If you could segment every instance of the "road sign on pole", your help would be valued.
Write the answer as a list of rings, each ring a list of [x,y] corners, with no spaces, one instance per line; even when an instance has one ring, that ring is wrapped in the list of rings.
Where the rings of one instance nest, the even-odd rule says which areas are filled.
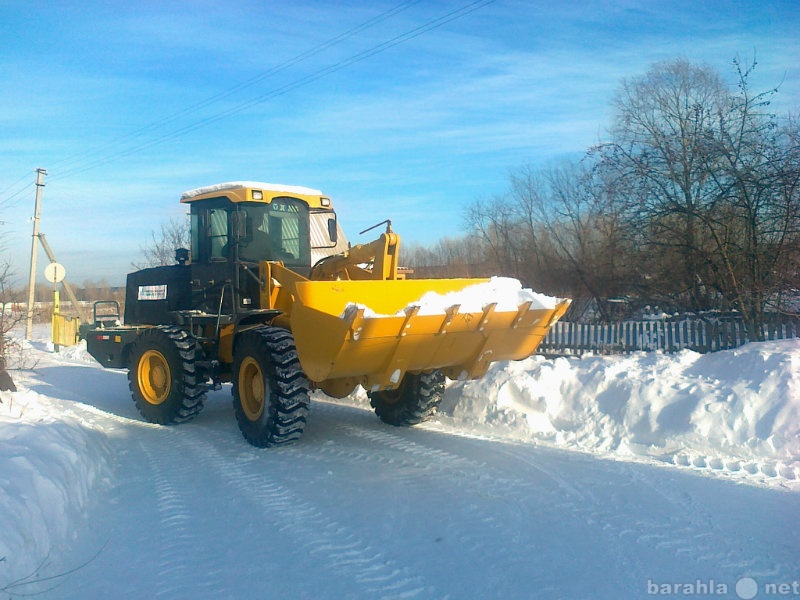
[[[56,262],[52,262],[47,265],[44,271],[44,274],[47,281],[55,284],[59,283],[64,280],[65,276],[65,268],[61,264]]]

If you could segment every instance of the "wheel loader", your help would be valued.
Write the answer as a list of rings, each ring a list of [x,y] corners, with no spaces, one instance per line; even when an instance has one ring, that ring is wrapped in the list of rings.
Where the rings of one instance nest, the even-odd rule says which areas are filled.
[[[551,325],[566,312],[570,300],[558,299],[544,308],[529,300],[507,307],[490,298],[477,307],[458,300],[458,294],[488,281],[484,279],[409,279],[398,266],[400,239],[387,220],[385,231],[372,242],[351,247],[345,239],[329,197],[314,189],[255,182],[230,182],[185,192],[180,199],[190,208],[191,249],[176,249],[176,264],[139,270],[127,276],[124,316],[116,305],[95,306],[94,322],[85,334],[88,352],[105,367],[127,369],[130,390],[138,410],[147,421],[168,425],[190,420],[202,410],[208,389],[232,382],[233,410],[243,437],[254,446],[266,447],[295,442],[302,434],[309,411],[309,393],[315,389],[339,399],[363,385],[379,418],[390,425],[413,425],[430,418],[442,397],[446,379],[474,379],[483,376],[492,361],[525,358],[532,354]],[[435,311],[420,300],[425,296],[456,299]]]

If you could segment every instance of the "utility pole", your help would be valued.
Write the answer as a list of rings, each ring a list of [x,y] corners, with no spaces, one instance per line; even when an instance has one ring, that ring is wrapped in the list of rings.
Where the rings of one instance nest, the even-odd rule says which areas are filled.
[[[40,212],[42,189],[44,186],[44,177],[47,173],[45,169],[41,168],[37,168],[36,192],[35,197],[35,208],[33,222],[33,230],[31,250],[31,259],[29,285],[29,292],[27,312],[26,335],[26,339],[30,340],[32,336],[32,329],[35,295],[36,262],[39,233]]]

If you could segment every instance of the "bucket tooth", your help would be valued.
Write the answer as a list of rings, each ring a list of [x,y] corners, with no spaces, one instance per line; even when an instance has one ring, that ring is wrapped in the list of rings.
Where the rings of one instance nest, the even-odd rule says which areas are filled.
[[[449,307],[445,310],[445,315],[440,328],[436,335],[442,335],[447,333],[448,328],[452,322],[454,317],[458,314],[461,306],[460,304],[456,304]]]
[[[533,301],[527,301],[520,305],[516,316],[512,322],[511,328],[516,329],[519,325],[522,320],[529,311]]]
[[[357,341],[360,337],[363,327],[363,323],[365,311],[364,307],[356,307],[353,309],[348,311],[344,318],[349,327],[350,336],[352,340]]]
[[[497,304],[496,302],[488,304],[484,307],[482,315],[479,322],[477,326],[478,331],[484,332],[487,325],[495,311]]]
[[[419,312],[421,307],[418,305],[413,305],[405,308],[405,317],[400,330],[398,337],[405,337],[407,333],[411,326],[411,323],[414,318]]]

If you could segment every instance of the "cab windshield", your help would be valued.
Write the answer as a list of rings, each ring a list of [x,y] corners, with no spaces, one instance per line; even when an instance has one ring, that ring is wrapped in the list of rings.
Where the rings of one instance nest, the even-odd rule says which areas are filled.
[[[265,260],[282,261],[288,266],[310,266],[309,217],[308,206],[302,201],[287,197],[280,197],[267,204],[246,203],[239,206],[240,217],[246,224],[247,236],[239,243],[239,259],[248,262],[257,262]]]

